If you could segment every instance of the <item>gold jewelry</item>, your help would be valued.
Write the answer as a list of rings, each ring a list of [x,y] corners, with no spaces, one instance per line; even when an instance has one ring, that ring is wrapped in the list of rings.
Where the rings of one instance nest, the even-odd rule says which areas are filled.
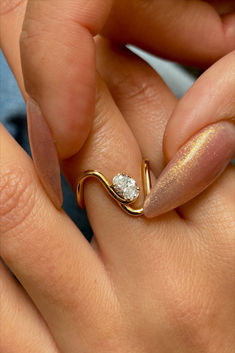
[[[77,203],[80,208],[84,208],[84,183],[87,179],[92,177],[98,179],[104,187],[109,194],[126,213],[133,216],[139,216],[143,215],[143,208],[136,209],[131,206],[139,197],[139,188],[136,183],[134,179],[124,173],[120,173],[116,175],[113,179],[112,184],[110,184],[103,174],[95,170],[87,170],[78,180],[76,191]],[[142,173],[144,194],[145,198],[150,192],[151,187],[150,170],[149,163],[147,160],[143,160],[142,165]]]

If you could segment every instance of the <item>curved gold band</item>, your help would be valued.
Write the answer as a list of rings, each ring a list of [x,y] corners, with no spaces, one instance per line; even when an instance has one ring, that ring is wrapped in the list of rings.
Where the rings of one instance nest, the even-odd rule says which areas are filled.
[[[133,216],[139,216],[143,215],[143,208],[137,209],[132,207],[130,202],[123,198],[119,195],[117,193],[114,189],[112,184],[110,184],[103,174],[95,170],[87,170],[78,180],[76,191],[77,203],[80,208],[85,208],[84,201],[84,182],[89,178],[95,178],[99,180],[109,194],[126,213]],[[142,165],[142,172],[143,184],[144,194],[145,198],[149,193],[151,188],[150,169],[148,160],[143,160]]]

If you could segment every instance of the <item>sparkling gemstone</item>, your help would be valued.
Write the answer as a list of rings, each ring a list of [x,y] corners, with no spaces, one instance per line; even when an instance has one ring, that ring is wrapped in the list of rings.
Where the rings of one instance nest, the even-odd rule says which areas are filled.
[[[131,202],[135,200],[139,195],[139,188],[136,183],[135,180],[127,175],[119,173],[113,179],[113,187],[117,194],[122,197],[126,200]]]

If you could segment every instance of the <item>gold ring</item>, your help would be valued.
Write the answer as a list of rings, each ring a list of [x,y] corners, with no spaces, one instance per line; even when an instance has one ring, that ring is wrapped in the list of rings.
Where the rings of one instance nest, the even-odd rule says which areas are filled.
[[[103,174],[95,170],[88,170],[78,179],[76,191],[77,203],[80,208],[84,208],[84,182],[89,178],[95,178],[99,180],[109,194],[126,213],[133,216],[143,216],[143,208],[137,209],[133,208],[132,205],[138,198],[140,193],[140,190],[135,181],[135,180],[126,174],[122,173],[118,173],[113,179],[112,184],[107,180]],[[142,168],[143,188],[145,198],[150,192],[151,188],[150,169],[148,160],[143,160],[142,164]]]

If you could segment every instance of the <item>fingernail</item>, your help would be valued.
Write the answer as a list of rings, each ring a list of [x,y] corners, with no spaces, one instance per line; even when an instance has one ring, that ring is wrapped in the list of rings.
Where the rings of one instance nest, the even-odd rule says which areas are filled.
[[[235,155],[235,125],[228,121],[221,121],[221,122],[210,125],[202,130],[193,137],[179,150],[160,175],[144,204],[144,213],[146,217],[150,218],[158,216],[178,207],[195,197],[210,185],[223,171]]]
[[[31,151],[35,167],[40,180],[44,187],[49,197],[57,209],[61,209],[63,201],[62,189],[61,188],[60,168],[59,161],[57,153],[50,130],[47,123],[44,118],[38,105],[33,99],[29,98],[27,102],[27,108],[28,130]]]

